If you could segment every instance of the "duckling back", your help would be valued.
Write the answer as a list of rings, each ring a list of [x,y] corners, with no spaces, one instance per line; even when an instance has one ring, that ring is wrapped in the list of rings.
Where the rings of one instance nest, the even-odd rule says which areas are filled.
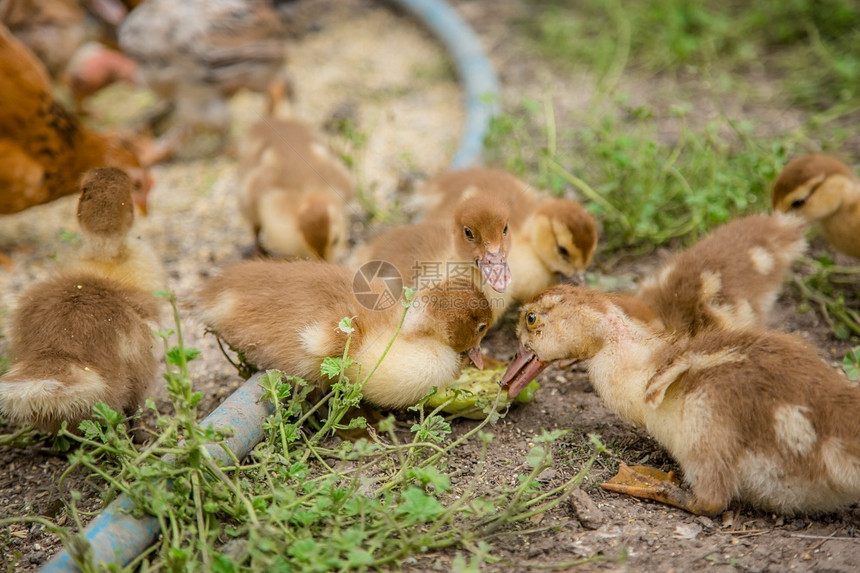
[[[276,368],[324,386],[329,382],[321,377],[319,368],[324,357],[342,355],[347,335],[336,328],[340,319],[354,316],[354,346],[358,346],[367,331],[372,330],[377,322],[390,323],[397,319],[388,311],[371,311],[360,304],[353,293],[353,273],[343,268],[316,261],[251,261],[228,267],[208,282],[199,293],[197,310],[202,320],[228,344],[241,352],[250,363],[261,369]]]
[[[0,379],[0,410],[14,422],[33,425],[41,431],[56,433],[64,420],[73,432],[82,420],[89,417],[95,404],[102,401],[115,410],[129,414],[142,404],[150,384],[155,379],[158,363],[152,329],[156,327],[160,312],[156,299],[144,291],[125,288],[114,281],[87,273],[70,273],[35,285],[24,292],[10,322],[12,367]]]
[[[337,157],[328,150],[309,127],[297,121],[267,117],[253,125],[246,136],[240,150],[240,206],[243,214],[252,226],[258,250],[276,257],[308,257],[327,260],[338,260],[343,253],[348,237],[348,204],[354,193],[349,173]]]
[[[860,422],[856,414],[860,409],[860,388],[826,365],[812,347],[794,335],[773,332],[706,330],[682,344],[668,345],[657,359],[663,365],[647,384],[645,396],[646,428],[679,462],[696,495],[719,512],[734,498],[763,509],[787,514],[831,511],[860,500]]]
[[[207,283],[199,294],[197,310],[203,321],[234,349],[241,351],[248,362],[261,369],[274,368],[305,379],[323,389],[332,382],[319,371],[325,357],[343,356],[348,335],[336,327],[342,318],[351,317],[353,330],[349,350],[353,363],[346,373],[353,382],[364,381],[373,369],[379,365],[363,387],[364,398],[382,407],[397,408],[413,405],[434,386],[444,386],[453,381],[459,371],[462,351],[479,344],[491,319],[489,303],[479,289],[467,283],[456,289],[430,288],[416,294],[415,307],[408,310],[402,330],[397,330],[403,307],[399,304],[372,305],[356,297],[356,274],[341,267],[314,261],[252,261],[229,267]]]
[[[680,334],[693,334],[711,325],[734,329],[741,329],[765,326],[768,314],[774,303],[791,263],[806,247],[803,222],[796,217],[781,214],[767,215],[758,214],[738,219],[720,227],[709,236],[689,249],[675,256],[652,277],[643,282],[639,295],[644,303],[656,312],[668,331]]]

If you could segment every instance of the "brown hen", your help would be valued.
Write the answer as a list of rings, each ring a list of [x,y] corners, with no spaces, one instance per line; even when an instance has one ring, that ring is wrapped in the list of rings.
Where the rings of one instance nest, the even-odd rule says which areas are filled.
[[[54,98],[45,69],[27,48],[11,34],[5,26],[0,26],[0,214],[10,214],[78,192],[80,176],[89,169],[105,166],[124,169],[134,180],[134,201],[145,211],[146,196],[151,183],[148,174],[142,165],[136,148],[131,141],[118,135],[98,133],[81,124],[77,117],[65,110]]]

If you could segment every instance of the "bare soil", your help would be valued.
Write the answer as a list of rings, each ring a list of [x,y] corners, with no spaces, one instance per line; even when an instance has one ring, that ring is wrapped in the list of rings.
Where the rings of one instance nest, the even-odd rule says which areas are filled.
[[[559,484],[578,472],[591,433],[598,433],[614,454],[600,458],[576,499],[494,540],[493,556],[501,559],[486,570],[568,569],[578,559],[597,557],[586,569],[684,571],[726,566],[747,571],[856,571],[860,565],[860,506],[833,515],[787,519],[737,506],[716,519],[697,517],[677,509],[604,492],[597,485],[613,475],[620,461],[677,469],[662,449],[644,433],[618,420],[594,394],[583,370],[551,370],[541,376],[542,387],[533,403],[513,408],[495,427],[489,462],[477,476],[478,446],[465,444],[450,463],[455,488],[476,480],[487,485],[512,483],[525,466],[525,455],[543,429],[570,429],[555,450],[556,466],[541,477],[548,487]],[[292,113],[322,127],[333,117],[349,117],[368,138],[362,147],[340,134],[332,144],[353,157],[359,185],[376,206],[372,214],[356,205],[355,236],[362,239],[400,216],[403,183],[442,171],[457,145],[463,119],[460,90],[444,52],[418,24],[385,6],[365,0],[302,2],[290,46],[289,69],[297,91]],[[137,230],[162,253],[171,286],[180,301],[186,343],[203,351],[191,365],[196,388],[206,393],[201,413],[210,411],[242,382],[193,315],[194,291],[217,269],[240,259],[252,236],[236,210],[236,160],[228,154],[204,159],[185,159],[156,167],[150,216],[137,222]],[[460,0],[453,4],[477,30],[501,75],[505,106],[550,96],[562,123],[568,110],[583,109],[596,97],[583,79],[559,72],[537,57],[513,31],[513,23],[529,13],[519,2]],[[0,516],[43,515],[63,525],[72,521],[66,505],[71,489],[83,492],[80,510],[99,511],[101,485],[76,473],[58,482],[68,463],[44,447],[27,448],[0,447]],[[0,219],[0,247],[13,255],[15,271],[0,270],[0,319],[6,316],[24,287],[47,276],[71,246],[60,241],[60,230],[75,231],[73,197]],[[0,560],[9,570],[30,571],[45,563],[62,546],[42,526],[17,525],[0,532]],[[809,337],[836,366],[850,345],[832,337],[826,324],[814,313],[798,313],[796,296],[790,291],[779,300],[774,324]],[[94,100],[92,122],[130,124],[149,100],[132,88],[117,86]],[[632,286],[668,254],[661,251],[643,258],[595,262],[594,272]],[[774,108],[758,108],[732,100],[718,103],[737,117],[771,118],[775,130],[799,125],[799,117],[774,99]],[[621,86],[657,108],[668,109],[673,93],[671,86],[626,78]],[[263,112],[262,97],[242,93],[232,101],[236,138]],[[507,361],[515,349],[512,311],[484,344],[491,355]],[[450,570],[454,551],[418,555],[402,565],[405,570]],[[697,105],[704,120],[717,106],[704,95]],[[460,419],[452,424],[457,435],[467,431],[475,422]],[[0,338],[0,355],[6,355],[7,342]],[[760,78],[762,89],[774,91],[765,78]],[[670,121],[664,135],[672,138]],[[0,434],[13,431],[0,424]]]

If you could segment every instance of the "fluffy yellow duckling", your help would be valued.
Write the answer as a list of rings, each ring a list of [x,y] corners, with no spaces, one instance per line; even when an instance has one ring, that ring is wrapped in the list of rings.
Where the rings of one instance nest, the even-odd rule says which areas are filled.
[[[674,256],[653,276],[644,281],[638,293],[642,302],[653,309],[667,330],[681,336],[693,334],[711,326],[736,329],[764,327],[791,264],[806,249],[804,221],[791,215],[776,214],[772,215],[757,214],[736,219],[718,228],[696,245]]]
[[[349,262],[354,269],[373,261],[384,261],[395,267],[406,284],[418,289],[436,285],[446,280],[461,278],[480,288],[490,302],[495,320],[503,311],[510,299],[511,272],[507,260],[510,244],[508,222],[511,212],[511,204],[488,193],[481,193],[461,201],[448,217],[393,228],[377,236],[356,251]]]
[[[596,223],[580,203],[569,199],[540,197],[527,185],[509,173],[501,170],[484,168],[471,168],[444,174],[430,179],[422,189],[423,203],[430,219],[439,219],[450,215],[459,203],[478,194],[485,194],[510,204],[509,230],[511,234],[511,245],[508,257],[512,277],[510,299],[516,302],[524,302],[542,290],[564,279],[579,278],[589,264],[595,252],[598,236]]]
[[[850,168],[842,162],[830,156],[819,154],[800,156],[787,164],[774,182],[772,190],[772,202],[775,210],[797,214],[808,222],[817,224],[822,234],[836,250],[856,258],[860,258],[860,183]]]

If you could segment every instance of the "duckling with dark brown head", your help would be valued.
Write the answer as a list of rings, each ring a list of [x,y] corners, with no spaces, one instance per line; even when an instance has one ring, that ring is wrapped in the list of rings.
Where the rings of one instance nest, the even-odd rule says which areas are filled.
[[[772,190],[772,202],[775,210],[794,214],[819,227],[822,234],[836,250],[860,260],[860,182],[850,168],[843,162],[833,157],[821,154],[811,154],[796,158],[789,162],[774,182]]]
[[[158,259],[146,245],[127,236],[133,223],[132,181],[124,172],[112,167],[90,170],[84,177],[78,211],[78,219],[84,241],[80,255],[55,277],[32,286],[23,293],[10,321],[11,367],[0,379],[0,411],[13,422],[32,425],[44,432],[57,432],[64,421],[73,432],[80,422],[90,416],[95,403],[104,402],[114,410],[131,414],[142,404],[156,375],[158,363],[152,329],[156,327],[160,312],[154,290],[163,286],[164,277]]]
[[[508,220],[511,216],[511,202],[481,190],[462,201],[446,216],[414,224],[395,227],[377,236],[356,251],[349,262],[354,269],[373,261],[384,261],[394,266],[407,285],[418,288],[426,288],[454,278],[465,279],[480,287],[491,304],[494,317],[498,317],[510,301],[509,288],[512,278],[507,258],[511,243]]]
[[[399,303],[371,305],[357,298],[354,289],[354,274],[346,269],[320,262],[302,261],[252,261],[229,267],[210,281],[200,292],[198,309],[204,322],[232,347],[242,352],[250,363],[261,369],[276,368],[288,374],[301,377],[324,389],[332,382],[319,371],[325,357],[343,356],[348,334],[336,328],[342,318],[352,317],[352,328],[349,355],[355,362],[345,373],[355,383],[366,378],[379,365],[363,386],[363,395],[369,401],[385,408],[401,408],[415,404],[434,386],[443,387],[455,380],[460,370],[462,353],[480,357],[479,345],[491,321],[489,303],[480,291],[466,281],[450,281],[417,292],[399,333],[397,327],[403,308]],[[387,348],[396,332],[394,343]]]
[[[502,379],[514,396],[543,368],[558,360],[588,360],[589,378],[606,405],[624,420],[645,429],[678,461],[689,490],[680,487],[669,476],[645,467],[625,467],[604,488],[664,502],[698,514],[717,515],[736,500],[764,510],[787,514],[835,511],[860,499],[860,388],[826,365],[816,350],[796,336],[760,330],[724,330],[710,327],[682,340],[661,335],[629,318],[609,296],[562,284],[544,292],[523,307],[518,328],[521,349]]]

